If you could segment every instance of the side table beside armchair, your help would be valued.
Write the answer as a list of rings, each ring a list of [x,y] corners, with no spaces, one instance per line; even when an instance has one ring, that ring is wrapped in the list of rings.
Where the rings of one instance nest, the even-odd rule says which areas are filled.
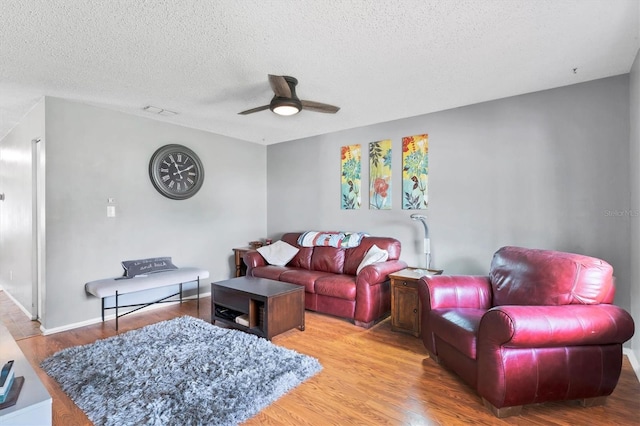
[[[421,321],[422,313],[420,299],[418,293],[418,287],[420,284],[420,279],[424,276],[438,275],[442,274],[443,270],[427,269],[412,267],[408,267],[389,275],[391,288],[391,327],[392,331],[397,331],[411,334],[418,338],[421,334]]]

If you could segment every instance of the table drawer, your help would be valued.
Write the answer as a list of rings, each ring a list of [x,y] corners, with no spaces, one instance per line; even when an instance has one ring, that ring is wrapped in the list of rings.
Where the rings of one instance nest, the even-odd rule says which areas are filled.
[[[419,281],[418,281],[411,279],[394,279],[395,283],[396,286],[400,287],[416,289],[418,288]]]

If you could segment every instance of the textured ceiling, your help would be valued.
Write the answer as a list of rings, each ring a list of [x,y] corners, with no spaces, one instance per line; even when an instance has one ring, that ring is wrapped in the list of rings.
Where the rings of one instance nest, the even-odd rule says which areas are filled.
[[[638,47],[638,0],[346,0],[101,0],[0,0],[0,137],[4,136],[42,96],[56,96],[264,144],[282,142],[590,80],[629,72]],[[279,117],[267,110],[244,117],[237,112],[268,103],[273,96],[266,77],[270,74],[297,76],[299,98],[337,105],[342,109],[335,115],[304,111],[292,117]],[[152,115],[141,109],[148,104],[180,113],[172,117]]]

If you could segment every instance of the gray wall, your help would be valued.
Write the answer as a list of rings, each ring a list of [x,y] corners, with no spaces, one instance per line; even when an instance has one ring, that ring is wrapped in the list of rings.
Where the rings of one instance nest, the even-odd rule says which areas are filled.
[[[94,319],[100,315],[100,300],[85,294],[84,285],[87,281],[122,275],[121,260],[170,255],[177,266],[196,266],[208,269],[212,277],[205,284],[217,280],[230,278],[232,270],[232,247],[247,245],[249,241],[266,236],[266,147],[226,137],[55,98],[46,98],[46,299],[44,327],[49,329]],[[148,175],[149,158],[158,147],[171,143],[185,144],[200,156],[205,168],[205,181],[200,191],[191,199],[179,201],[165,198],[154,189]],[[106,218],[107,198],[115,198],[117,217]]]
[[[631,211],[640,211],[640,54],[637,54],[630,75],[630,159]],[[633,259],[631,271],[630,308],[637,327],[640,327],[640,264],[638,260],[640,256],[640,218],[636,216],[631,219],[631,259]],[[631,346],[635,359],[640,361],[640,331],[636,330]],[[636,364],[637,373],[640,377],[640,371]]]
[[[442,268],[449,274],[486,274],[493,254],[500,246],[513,245],[577,252],[605,259],[614,266],[618,286],[616,303],[628,310],[630,293],[629,136],[629,76],[625,75],[469,106],[416,117],[269,146],[267,151],[268,177],[268,234],[277,239],[285,231],[328,230],[366,231],[374,235],[397,237],[402,243],[402,258],[411,265],[424,266],[421,224],[408,219],[413,210],[401,210],[401,137],[429,133],[429,208],[425,212],[429,219],[433,267]],[[388,211],[368,210],[368,142],[393,139],[393,209]],[[363,209],[352,211],[340,209],[340,146],[362,143]]]
[[[99,301],[84,294],[84,282],[121,274],[120,260],[169,254],[177,265],[193,265],[210,269],[211,281],[232,275],[232,248],[264,236],[275,238],[288,231],[343,229],[397,237],[403,244],[402,258],[412,265],[423,266],[421,224],[408,219],[413,211],[400,209],[401,136],[430,133],[430,208],[423,212],[429,216],[434,267],[444,268],[446,273],[486,274],[493,251],[508,244],[573,251],[601,257],[614,264],[618,286],[616,302],[639,318],[640,305],[637,284],[640,272],[631,268],[630,246],[638,254],[638,220],[634,213],[640,210],[640,178],[637,171],[640,142],[637,119],[631,122],[631,148],[629,114],[637,118],[640,101],[637,63],[631,75],[616,77],[266,147],[204,132],[54,98],[46,98],[46,185],[46,275],[46,307],[43,325],[49,329],[95,319],[99,314]],[[394,142],[392,211],[340,211],[340,146],[359,143],[363,146],[363,189],[368,187],[367,143],[389,138]],[[149,181],[147,167],[152,151],[167,143],[183,143],[198,152],[206,168],[206,181],[200,192],[190,200],[172,201],[158,194]],[[2,253],[31,252],[32,235],[7,239],[7,225],[21,216],[21,208],[6,202],[1,205]],[[0,150],[17,139],[29,141],[43,132],[43,105],[1,142]],[[9,269],[27,270],[20,259],[1,256],[0,284],[6,289]],[[5,154],[0,154],[1,177],[28,174],[29,163],[9,173]],[[117,218],[106,218],[106,205],[108,197],[116,198]],[[363,203],[366,207],[369,193],[363,191]],[[17,136],[26,127],[28,134]]]
[[[0,141],[0,193],[5,193],[5,200],[0,202],[0,284],[33,318],[37,317],[37,307],[35,303],[36,279],[33,216],[34,176],[32,170],[32,139],[43,138],[45,131],[45,106],[43,98],[20,122],[11,132]]]

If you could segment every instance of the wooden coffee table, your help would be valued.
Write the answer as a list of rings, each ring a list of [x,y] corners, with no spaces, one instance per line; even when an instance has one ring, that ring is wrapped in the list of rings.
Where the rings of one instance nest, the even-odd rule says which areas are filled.
[[[262,278],[248,277],[244,276],[223,281],[211,283],[211,323],[218,321],[229,326],[261,336],[270,340],[274,336],[296,327],[303,332],[305,328],[304,317],[304,286],[296,285]],[[237,323],[233,316],[246,315],[247,326]]]

